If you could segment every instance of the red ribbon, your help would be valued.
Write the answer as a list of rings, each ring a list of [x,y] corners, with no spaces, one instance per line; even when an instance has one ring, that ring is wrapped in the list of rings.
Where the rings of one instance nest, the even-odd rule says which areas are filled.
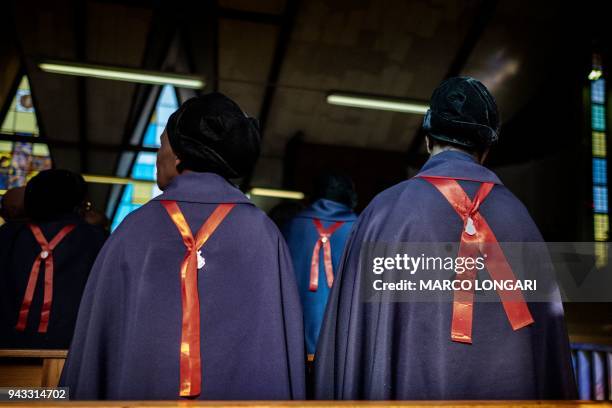
[[[17,324],[15,328],[18,331],[24,331],[27,324],[27,320],[38,278],[41,263],[44,258],[45,265],[43,305],[41,311],[41,316],[38,331],[40,333],[46,333],[48,328],[53,292],[53,276],[54,270],[53,255],[53,251],[56,247],[63,239],[67,235],[75,228],[74,224],[67,225],[61,229],[55,237],[48,243],[38,225],[28,224],[29,227],[41,248],[41,252],[36,257],[31,270],[19,314]]]
[[[484,218],[478,211],[479,207],[495,185],[489,182],[482,183],[472,202],[455,179],[432,177],[422,177],[438,189],[455,210],[464,222],[464,228],[462,233],[458,256],[475,258],[481,254],[486,255],[484,262],[487,269],[493,280],[515,282],[516,278],[493,232]],[[458,290],[454,292],[453,313],[451,331],[451,337],[454,342],[472,343],[472,328],[474,295],[473,284],[477,273],[474,268],[466,269],[465,273],[457,274],[456,279],[471,281],[470,290]],[[520,289],[508,290],[499,289],[497,292],[500,298],[507,317],[513,329],[518,330],[534,322],[531,314]]]
[[[333,233],[345,223],[343,222],[336,222],[326,229],[323,226],[320,220],[315,218],[313,222],[318,233],[319,237],[316,242],[313,250],[313,254],[311,260],[311,266],[309,290],[314,292],[318,290],[319,267],[319,254],[321,247],[323,247],[324,257],[324,265],[328,287],[331,288],[334,280],[331,251],[330,238]]]
[[[197,277],[198,279],[198,252],[236,204],[220,204],[206,220],[194,238],[189,226],[175,201],[162,200],[161,203],[164,207],[179,231],[187,250],[180,268],[182,305],[182,327],[180,351],[180,383],[179,396],[184,397],[197,397],[201,392],[200,324],[200,309]]]

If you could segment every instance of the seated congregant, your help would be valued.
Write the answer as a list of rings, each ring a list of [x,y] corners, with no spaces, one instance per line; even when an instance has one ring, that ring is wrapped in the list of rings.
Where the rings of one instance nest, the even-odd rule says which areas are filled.
[[[24,200],[26,221],[17,217],[10,218],[0,229],[0,289],[1,293],[0,322],[0,348],[40,348],[67,349],[73,334],[79,304],[92,265],[105,240],[103,231],[84,222],[77,213],[79,206],[85,200],[86,186],[81,176],[65,170],[46,170],[32,178],[25,189]]]
[[[302,313],[288,249],[276,226],[229,180],[245,176],[252,169],[259,153],[260,137],[256,121],[246,116],[236,103],[218,92],[188,100],[169,118],[157,157],[157,183],[163,193],[127,216],[111,236],[96,261],[82,301],[75,334],[59,384],[70,387],[70,397],[78,399],[299,399],[304,399],[304,358]]]
[[[382,192],[368,205],[356,223],[330,297],[318,344],[315,362],[315,394],[319,399],[426,399],[456,400],[461,399],[572,399],[576,397],[568,337],[565,327],[563,306],[556,283],[540,279],[537,285],[547,287],[546,297],[529,302],[528,293],[517,287],[517,272],[538,262],[545,267],[547,254],[540,232],[524,206],[501,181],[495,173],[483,165],[490,149],[499,138],[500,122],[495,99],[483,84],[469,76],[446,79],[434,92],[423,125],[427,135],[427,147],[430,157],[417,175]],[[424,248],[448,257],[450,268],[438,266],[438,275],[422,266],[413,268],[415,288],[423,287],[419,284],[437,276],[454,285],[448,297],[414,291],[401,294],[397,287],[412,274],[392,260],[404,255],[414,260],[429,257]],[[385,248],[387,257],[373,258],[384,261],[386,270],[381,276],[372,274],[372,258],[367,256],[374,243]],[[530,243],[525,248],[544,248],[541,252],[507,258],[502,243]],[[510,284],[485,294],[475,293],[477,284],[484,281]],[[380,284],[371,297],[374,279],[394,284],[387,291]]]
[[[24,220],[26,218],[24,202],[25,186],[18,187],[7,190],[0,200],[0,219],[0,226],[2,222]]]
[[[325,310],[328,296],[334,280],[334,272],[338,267],[348,236],[357,217],[353,210],[357,203],[357,199],[352,180],[344,175],[333,173],[325,173],[315,179],[312,203],[283,226],[282,230],[290,249],[303,308],[306,350],[310,361],[314,358],[320,328]]]

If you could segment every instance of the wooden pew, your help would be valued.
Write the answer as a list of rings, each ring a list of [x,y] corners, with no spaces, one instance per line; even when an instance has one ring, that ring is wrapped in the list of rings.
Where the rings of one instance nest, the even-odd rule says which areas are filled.
[[[313,408],[433,408],[437,407],[450,408],[502,408],[506,407],[519,408],[553,408],[557,407],[568,408],[610,408],[612,404],[608,403],[581,401],[369,401],[237,401],[110,401],[80,401],[62,402],[53,401],[49,402],[9,402],[5,404],[0,403],[0,407],[10,407],[65,408],[165,408],[280,408],[296,408],[300,407]]]
[[[57,386],[67,354],[67,350],[20,349],[0,349],[0,387],[53,387]]]

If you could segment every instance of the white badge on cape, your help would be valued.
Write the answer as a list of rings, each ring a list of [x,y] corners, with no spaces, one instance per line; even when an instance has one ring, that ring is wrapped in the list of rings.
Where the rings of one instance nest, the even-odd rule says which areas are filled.
[[[197,253],[197,269],[202,269],[205,265],[205,260],[203,256],[202,255],[201,250],[198,250]]]
[[[471,217],[468,217],[467,220],[465,227],[465,231],[468,235],[472,236],[476,234],[476,229],[473,221]]]

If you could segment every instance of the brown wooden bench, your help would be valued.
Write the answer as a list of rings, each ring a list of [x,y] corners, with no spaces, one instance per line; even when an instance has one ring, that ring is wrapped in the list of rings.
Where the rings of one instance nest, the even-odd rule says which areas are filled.
[[[503,408],[507,407],[518,408],[611,408],[612,404],[608,403],[580,401],[411,401],[299,401],[199,401],[96,401],[46,402],[9,402],[5,404],[0,403],[0,407],[26,407],[30,408],[34,406],[38,408],[100,408],[297,408],[301,407],[310,408],[434,408],[438,407],[447,408]]]
[[[67,350],[20,349],[0,349],[0,387],[53,387],[57,386],[67,354]]]

